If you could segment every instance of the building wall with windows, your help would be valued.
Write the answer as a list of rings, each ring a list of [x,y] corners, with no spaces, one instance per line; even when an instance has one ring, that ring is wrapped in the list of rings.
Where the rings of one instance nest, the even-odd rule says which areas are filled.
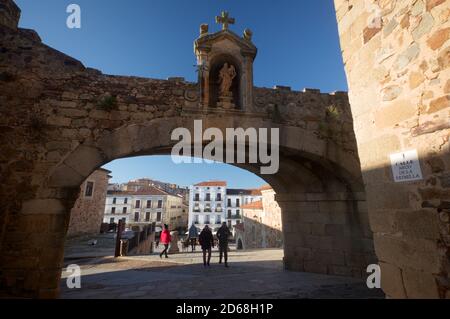
[[[184,200],[183,196],[176,195],[178,196],[167,195],[167,201],[165,205],[166,206],[164,218],[164,223],[168,225],[170,230],[181,229],[187,229],[188,222],[187,218],[188,214]]]
[[[261,192],[258,190],[232,189],[227,189],[227,183],[224,181],[211,181],[200,183],[190,186],[189,199],[189,227],[193,223],[201,230],[207,223],[213,230],[219,228],[222,222],[226,222],[232,231],[234,231],[234,226],[242,221],[242,211],[240,207],[244,204],[252,202],[261,199]]]
[[[105,208],[103,222],[108,223],[118,223],[119,220],[124,220],[128,226],[145,225],[155,222],[158,226],[166,223],[171,225],[171,218],[175,217],[175,221],[179,220],[178,216],[182,216],[182,207],[183,201],[182,197],[171,195],[155,187],[149,186],[135,191],[131,190],[125,191],[108,191]]]
[[[260,189],[228,189],[226,197],[226,221],[229,227],[234,231],[234,226],[242,222],[242,206],[253,202],[261,200],[262,197]]]
[[[82,184],[80,187],[80,195],[71,211],[70,219],[67,236],[70,237],[85,235],[99,234],[102,221],[109,178],[110,178],[110,171],[103,169],[98,169],[91,174]]]
[[[209,182],[205,182],[190,186],[189,199],[189,226],[194,223],[200,230],[207,224],[212,228],[218,228],[225,219],[225,206],[226,186],[226,182],[222,181],[213,181]]]

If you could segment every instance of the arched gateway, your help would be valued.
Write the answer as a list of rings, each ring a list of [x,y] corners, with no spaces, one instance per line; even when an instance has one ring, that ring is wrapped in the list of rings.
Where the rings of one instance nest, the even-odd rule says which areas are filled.
[[[251,31],[246,29],[242,38],[224,26],[223,30],[210,34],[207,26],[202,24],[200,37],[195,41],[195,50],[199,63],[199,83],[189,83],[179,78],[164,80],[105,75],[96,70],[85,68],[80,62],[45,45],[34,31],[17,28],[18,8],[10,1],[6,1],[9,9],[1,12],[0,37],[4,54],[0,64],[2,115],[0,129],[2,183],[0,187],[0,278],[1,292],[9,295],[39,297],[57,297],[63,257],[63,247],[71,209],[78,195],[80,184],[97,168],[115,159],[139,155],[169,154],[175,141],[171,140],[171,132],[180,126],[193,131],[194,120],[202,120],[203,129],[212,128],[279,128],[280,167],[276,174],[260,175],[260,164],[238,164],[242,167],[259,175],[272,185],[277,194],[276,198],[282,210],[285,268],[293,270],[362,277],[368,265],[377,262],[374,252],[372,235],[369,226],[366,201],[347,93],[340,92],[328,94],[315,90],[291,91],[288,87],[258,88],[253,86],[253,64],[257,51],[251,39]]]

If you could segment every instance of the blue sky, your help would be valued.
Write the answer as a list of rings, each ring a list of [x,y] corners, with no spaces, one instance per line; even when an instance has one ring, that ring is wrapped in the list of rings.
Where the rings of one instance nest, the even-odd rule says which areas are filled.
[[[246,27],[253,31],[253,41],[259,50],[254,65],[254,82],[256,86],[269,87],[276,85],[291,86],[294,91],[306,88],[318,88],[325,92],[348,90],[340,52],[333,2],[329,0],[140,0],[38,0],[15,0],[22,10],[21,27],[35,29],[45,43],[81,61],[85,66],[96,68],[107,74],[131,75],[163,79],[174,76],[181,76],[190,81],[195,81],[196,75],[194,67],[193,41],[198,37],[200,24],[209,23],[211,33],[220,30],[220,26],[215,24],[214,17],[224,10],[229,11],[237,23],[229,28],[240,35]],[[172,170],[170,158],[148,157],[120,161],[106,166],[114,169],[115,182],[131,177],[147,176],[156,178],[164,172],[160,179],[175,182],[180,184],[224,176],[235,176],[237,186],[258,186],[262,181],[252,174],[242,174],[235,168],[224,164],[204,165],[185,164],[185,175],[192,176],[190,181],[187,176],[174,175],[180,167]],[[66,25],[66,7],[72,3],[80,5],[82,12],[82,29],[68,29]],[[139,172],[139,176],[134,175],[135,168]]]

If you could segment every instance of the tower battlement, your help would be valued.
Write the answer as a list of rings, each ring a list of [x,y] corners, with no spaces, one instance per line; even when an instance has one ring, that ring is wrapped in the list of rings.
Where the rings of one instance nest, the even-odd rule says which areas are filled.
[[[0,0],[0,24],[12,29],[17,29],[20,17],[21,11],[19,7],[17,6],[13,0]]]

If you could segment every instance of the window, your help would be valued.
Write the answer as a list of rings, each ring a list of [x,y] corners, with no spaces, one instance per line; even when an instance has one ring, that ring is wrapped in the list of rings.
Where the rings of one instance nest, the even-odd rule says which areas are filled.
[[[150,221],[150,212],[146,212],[146,214],[145,221],[148,222]]]
[[[217,196],[216,200],[219,201],[221,201],[222,200],[221,195],[221,193],[218,193]]]
[[[240,220],[238,220],[237,219],[236,224],[240,224]]]
[[[240,199],[238,199],[240,198],[236,199],[236,207],[240,207]]]
[[[139,222],[139,212],[135,212],[134,219],[135,222]]]
[[[136,200],[135,204],[135,208],[140,208],[140,200]]]
[[[157,221],[160,222],[161,220],[161,212],[157,212]]]
[[[113,199],[112,203],[115,204],[116,204],[116,200],[118,199],[114,198]]]
[[[123,209],[122,213],[125,214],[127,213],[127,207],[123,207]]]
[[[115,214],[116,210],[116,207],[112,207],[111,210],[111,214]]]
[[[108,223],[112,224],[116,221],[115,220],[114,218],[110,218],[110,222]]]
[[[195,195],[194,201],[199,201],[199,194],[198,193],[196,194]]]
[[[232,211],[230,210],[228,210],[228,219],[231,219],[232,213]]]
[[[231,221],[228,221],[228,227],[231,228],[232,226]]]
[[[147,200],[146,207],[147,208],[151,208],[151,200]]]
[[[232,206],[230,197],[227,202],[227,205],[231,207]]]
[[[206,215],[205,218],[204,224],[210,224],[210,219],[209,215]]]
[[[210,197],[212,197],[210,195],[212,194],[208,193],[207,192],[205,200],[208,201],[212,200],[211,199]]]
[[[86,184],[85,193],[85,197],[92,197],[93,195],[94,182],[89,182],[89,180]]]
[[[162,208],[162,200],[158,200],[158,204],[157,208]]]
[[[220,224],[221,222],[221,217],[219,214],[216,218],[216,224]]]
[[[236,216],[240,216],[240,211],[238,208],[236,211]]]
[[[126,223],[126,218],[125,217],[121,219],[124,224]]]
[[[127,204],[128,200],[128,198],[125,198],[124,200],[124,204]]]

